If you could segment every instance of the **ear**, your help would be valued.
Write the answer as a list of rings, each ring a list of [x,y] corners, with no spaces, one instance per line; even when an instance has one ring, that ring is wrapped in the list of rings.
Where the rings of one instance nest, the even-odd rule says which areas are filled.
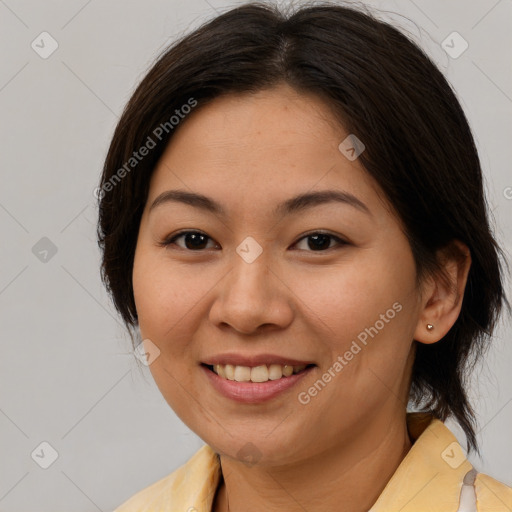
[[[468,275],[471,264],[471,257],[469,249],[465,244],[458,240],[453,240],[449,245],[439,250],[437,256],[446,274],[446,279],[441,275],[432,276],[424,286],[422,304],[419,318],[414,335],[414,339],[421,343],[430,344],[437,342],[447,334],[458,318],[461,308]],[[427,330],[427,324],[431,324],[433,329]]]

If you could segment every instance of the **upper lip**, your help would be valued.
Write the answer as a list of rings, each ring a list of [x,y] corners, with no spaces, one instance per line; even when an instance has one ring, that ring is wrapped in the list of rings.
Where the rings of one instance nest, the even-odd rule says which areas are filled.
[[[218,364],[223,365],[244,366],[253,367],[263,365],[278,364],[283,365],[298,366],[314,364],[314,361],[293,359],[288,357],[272,354],[263,354],[247,355],[232,353],[227,353],[223,354],[219,354],[208,358],[207,361],[203,361],[203,364],[210,365],[214,365]]]

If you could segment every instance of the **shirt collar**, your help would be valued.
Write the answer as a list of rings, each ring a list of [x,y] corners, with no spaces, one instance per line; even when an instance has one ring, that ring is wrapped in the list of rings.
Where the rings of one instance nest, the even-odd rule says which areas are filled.
[[[457,512],[459,505],[460,492],[464,477],[468,471],[472,470],[472,466],[466,458],[464,451],[451,431],[439,420],[427,413],[407,413],[407,425],[410,437],[415,442],[385,487],[383,491],[369,512],[387,512],[391,511],[410,512],[428,512],[440,510],[447,512]]]
[[[369,512],[430,512],[440,510],[447,512],[457,512],[459,505],[460,491],[465,474],[473,468],[466,458],[462,448],[450,430],[439,420],[427,413],[407,413],[407,426],[413,445],[387,484],[379,497]],[[169,491],[169,501],[178,510],[201,512],[210,512],[221,475],[219,457],[209,445],[205,445],[183,466],[175,474],[175,479]]]

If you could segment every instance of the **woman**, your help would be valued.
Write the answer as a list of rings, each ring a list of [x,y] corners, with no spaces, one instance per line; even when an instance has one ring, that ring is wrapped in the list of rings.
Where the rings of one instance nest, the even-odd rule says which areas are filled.
[[[468,449],[477,449],[474,414],[463,385],[469,368],[491,336],[503,304],[510,310],[502,284],[502,254],[489,228],[479,160],[467,120],[448,83],[424,53],[396,29],[354,9],[331,5],[303,7],[287,17],[268,5],[248,4],[223,14],[182,39],[160,57],[132,96],[115,131],[101,179],[99,234],[104,282],[134,339],[167,403],[206,444],[184,466],[129,499],[116,511],[348,511],[395,512],[512,510],[512,488],[474,470],[455,438],[442,422],[452,416],[466,433]],[[407,412],[408,401],[421,412]]]

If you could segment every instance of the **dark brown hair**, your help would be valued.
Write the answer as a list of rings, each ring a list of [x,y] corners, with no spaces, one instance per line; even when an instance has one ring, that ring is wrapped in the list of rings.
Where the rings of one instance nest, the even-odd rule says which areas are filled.
[[[465,115],[448,82],[426,54],[411,40],[395,28],[362,11],[333,4],[306,5],[286,15],[276,7],[261,3],[250,3],[231,10],[206,23],[165,50],[146,75],[127,104],[117,126],[104,165],[100,186],[98,242],[102,252],[102,279],[129,331],[138,325],[132,285],[132,269],[140,219],[147,197],[151,174],[176,128],[170,116],[185,112],[183,105],[197,104],[196,110],[219,95],[256,92],[284,82],[303,93],[313,93],[330,106],[342,126],[362,140],[367,148],[358,159],[382,189],[404,225],[416,264],[419,285],[425,276],[441,271],[435,252],[457,238],[470,248],[472,262],[459,318],[443,339],[432,345],[417,343],[410,394],[411,403],[431,412],[442,421],[453,415],[466,433],[469,448],[478,450],[475,431],[475,415],[466,393],[468,373],[488,345],[504,303],[511,312],[503,287],[503,254],[490,229],[478,153]],[[140,148],[149,146],[149,139],[154,143],[143,159],[130,160]],[[186,116],[180,115],[180,123],[186,122]]]

